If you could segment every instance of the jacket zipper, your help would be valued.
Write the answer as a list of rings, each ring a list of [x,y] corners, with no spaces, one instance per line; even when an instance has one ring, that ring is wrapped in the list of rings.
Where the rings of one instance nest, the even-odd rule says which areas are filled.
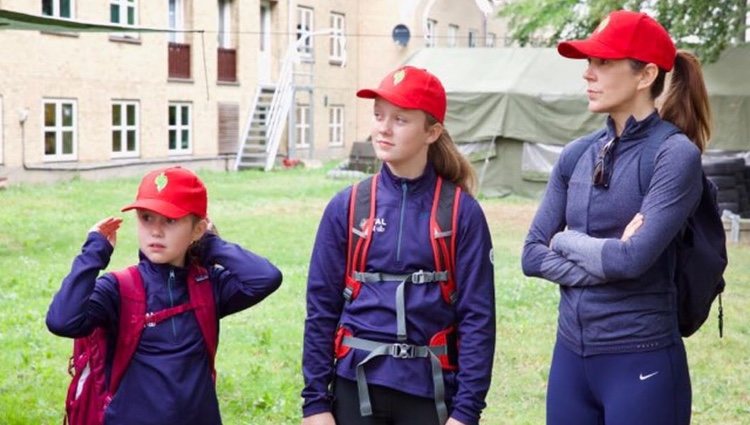
[[[174,307],[174,301],[172,291],[173,284],[175,283],[175,276],[174,269],[170,269],[168,281],[168,289],[170,301],[170,307]],[[173,334],[175,338],[177,337],[176,332],[176,327],[173,316],[170,320],[172,326]]]
[[[401,185],[402,189],[402,198],[400,214],[399,228],[397,244],[396,257],[396,261],[400,263],[401,243],[402,239],[405,210],[407,198],[407,192],[408,188],[407,184],[404,180]]]

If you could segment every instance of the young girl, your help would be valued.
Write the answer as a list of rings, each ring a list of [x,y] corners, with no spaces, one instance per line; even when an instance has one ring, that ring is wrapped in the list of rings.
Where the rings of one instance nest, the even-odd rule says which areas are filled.
[[[378,175],[356,187],[376,198],[374,204],[364,203],[371,219],[361,220],[353,215],[360,198],[350,187],[335,196],[325,210],[317,234],[309,271],[303,360],[304,388],[303,425],[351,425],[384,424],[407,425],[477,424],[490,383],[495,341],[495,320],[492,249],[488,227],[479,204],[470,194],[475,180],[470,164],[461,156],[443,126],[447,99],[441,82],[427,71],[404,66],[385,77],[378,89],[358,91],[357,96],[374,99],[372,141],[377,157],[385,163]],[[451,235],[456,239],[452,259],[435,266],[439,255],[433,245],[442,235],[431,225],[435,203],[447,199],[436,191],[439,183],[450,199],[458,192]],[[370,248],[353,260],[348,255],[360,245],[349,238],[368,239]],[[456,192],[445,187],[464,189]]]
[[[530,229],[523,252],[523,268],[525,275],[542,277],[560,285],[558,334],[550,372],[547,397],[547,423],[552,425],[689,424],[691,409],[691,387],[685,350],[677,325],[674,240],[701,196],[701,154],[710,135],[710,114],[705,86],[697,58],[685,52],[677,52],[668,32],[645,13],[618,11],[610,13],[587,40],[563,42],[557,48],[562,56],[589,60],[583,76],[588,86],[589,110],[608,115],[605,129],[566,146],[550,178],[547,190]],[[658,112],[654,101],[664,90],[666,74],[672,70],[671,83]],[[649,184],[642,183],[642,169],[654,167]],[[581,143],[588,143],[579,158],[571,157]],[[572,170],[564,170],[564,163],[574,163]]]
[[[155,312],[186,303],[188,299],[188,270],[196,262],[207,269],[215,303],[216,320],[249,307],[261,301],[279,287],[282,277],[278,269],[267,260],[222,239],[213,231],[207,217],[207,192],[201,180],[187,169],[173,167],[150,172],[142,179],[135,202],[122,209],[136,209],[140,260],[137,267],[145,286],[147,312]],[[189,311],[174,316],[161,322],[144,327],[136,350],[105,412],[104,421],[106,425],[127,424],[220,424],[221,420],[209,353],[195,314]],[[98,276],[106,268],[114,248],[121,219],[110,217],[99,222],[91,230],[59,292],[55,295],[47,315],[47,327],[56,335],[74,338],[87,336],[99,327],[105,328],[112,348],[117,337],[121,296],[117,280],[109,273]],[[108,375],[112,367],[111,355],[107,365]]]

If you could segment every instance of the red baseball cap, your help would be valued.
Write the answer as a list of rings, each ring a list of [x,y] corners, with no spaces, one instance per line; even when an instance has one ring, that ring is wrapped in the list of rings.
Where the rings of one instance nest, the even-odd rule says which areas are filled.
[[[405,66],[388,74],[381,82],[377,89],[362,89],[357,92],[357,97],[374,99],[380,97],[401,108],[421,110],[431,115],[441,123],[444,121],[447,104],[445,89],[437,77],[426,70],[410,66]]]
[[[192,171],[179,167],[171,167],[151,171],[144,176],[139,186],[135,202],[123,207],[121,211],[125,211],[133,209],[145,209],[173,219],[179,219],[189,214],[193,214],[201,218],[205,218],[207,213],[207,191],[202,181]]]
[[[675,45],[667,31],[655,20],[646,14],[641,12],[620,10],[609,13],[587,39],[560,42],[557,47],[559,54],[565,57],[577,59],[583,59],[591,57],[605,59],[623,59],[630,58],[649,63],[653,63],[665,71],[672,71],[676,54]]]

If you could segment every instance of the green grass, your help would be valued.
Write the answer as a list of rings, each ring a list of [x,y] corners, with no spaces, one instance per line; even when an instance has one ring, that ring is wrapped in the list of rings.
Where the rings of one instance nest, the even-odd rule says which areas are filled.
[[[306,276],[310,253],[320,215],[331,195],[351,182],[325,180],[323,170],[293,170],[275,172],[201,173],[210,191],[209,213],[223,235],[272,260],[285,274],[281,289],[258,306],[223,320],[217,365],[219,397],[225,424],[298,424],[300,419],[300,364]],[[0,193],[0,407],[0,424],[59,424],[68,380],[66,368],[73,342],[50,334],[43,323],[47,307],[92,224],[109,214],[125,217],[110,268],[123,267],[135,261],[137,249],[132,213],[119,214],[119,208],[133,199],[139,179],[133,178],[96,182],[75,181],[46,186],[13,187]],[[524,277],[519,270],[521,245],[536,204],[525,199],[482,200],[494,238],[498,327],[494,375],[483,424],[540,424],[544,422],[544,396],[550,356],[555,335],[557,292],[554,284]],[[725,338],[718,339],[714,317],[697,335],[686,340],[693,381],[695,424],[747,424],[750,417],[750,327],[746,312],[750,309],[750,247],[731,247],[725,299]]]

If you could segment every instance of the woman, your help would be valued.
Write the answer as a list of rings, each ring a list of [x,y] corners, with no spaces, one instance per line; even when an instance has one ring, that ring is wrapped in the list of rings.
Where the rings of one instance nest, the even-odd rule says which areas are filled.
[[[304,385],[303,425],[345,425],[380,424],[407,425],[477,424],[490,383],[495,339],[494,289],[491,240],[483,212],[471,193],[475,181],[471,165],[460,155],[443,125],[446,109],[446,94],[440,81],[428,71],[407,66],[388,74],[377,89],[359,90],[358,97],[374,99],[372,141],[377,156],[385,164],[376,176],[337,194],[327,206],[318,230],[309,270],[303,363]]]
[[[583,76],[586,83],[590,111],[608,114],[606,128],[566,146],[550,178],[547,191],[532,224],[524,246],[522,262],[525,275],[544,278],[560,285],[558,334],[552,360],[547,393],[547,424],[594,424],[686,424],[690,423],[691,387],[685,351],[678,328],[674,276],[675,251],[673,241],[701,196],[701,154],[710,134],[710,111],[699,62],[689,53],[677,51],[667,31],[647,14],[618,10],[607,16],[588,39],[559,43],[558,52],[565,57],[589,60]],[[672,70],[670,86],[658,111],[655,102],[664,89],[666,74]],[[643,170],[653,170],[645,178]]]

